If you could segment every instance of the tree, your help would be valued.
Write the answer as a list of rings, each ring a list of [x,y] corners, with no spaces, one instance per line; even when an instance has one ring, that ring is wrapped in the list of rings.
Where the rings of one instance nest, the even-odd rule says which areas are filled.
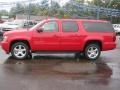
[[[120,9],[120,0],[111,0],[110,4],[108,6],[109,8]]]
[[[60,6],[57,2],[53,1],[52,0],[51,6],[49,8],[50,13],[48,14],[51,16],[57,16],[60,10]]]
[[[31,3],[29,7],[27,4],[22,5],[24,4],[17,3],[16,6],[17,7],[13,7],[10,12],[10,15],[13,16],[17,14],[28,14],[28,9],[29,11],[29,13],[32,15],[48,16],[57,17],[64,18],[68,18],[72,17],[74,18],[89,17],[87,18],[93,17],[91,18],[95,17],[94,18],[97,16],[96,11],[97,10],[92,11],[88,8],[84,7],[81,7],[81,5],[83,6],[85,4],[86,0],[71,0],[67,3],[64,6],[60,7],[59,3],[56,2],[52,0],[51,4],[50,5],[49,0],[42,0],[41,3]],[[87,0],[88,5],[95,6],[107,8],[112,8],[119,9],[120,7],[120,0],[94,0],[90,2],[88,1]],[[104,18],[108,17],[105,12],[101,12],[100,15],[100,17]]]
[[[15,7],[12,7],[9,13],[10,18],[11,17],[15,17],[17,13],[18,14],[23,14],[27,13],[26,4],[24,7],[23,4],[19,3],[17,3]]]
[[[75,2],[83,4],[85,1],[86,0],[72,0],[70,1]]]
[[[9,12],[5,10],[0,10],[0,16],[4,16],[9,15]]]
[[[38,14],[44,16],[48,16],[49,10],[49,4],[48,0],[43,0],[39,6],[38,9],[39,7]]]
[[[89,9],[80,7],[80,5],[84,5],[84,0],[83,1],[81,0],[72,0],[66,4],[63,8],[65,12],[71,16],[73,18],[79,18],[84,17],[88,17],[92,15],[92,12],[91,12],[87,10]]]
[[[102,7],[109,8],[119,9],[120,7],[120,0],[93,0],[93,2],[91,4]]]

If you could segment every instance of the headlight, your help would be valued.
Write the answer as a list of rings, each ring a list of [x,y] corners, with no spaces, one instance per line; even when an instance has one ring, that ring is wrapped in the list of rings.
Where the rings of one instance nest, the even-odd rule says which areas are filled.
[[[3,36],[3,41],[7,41],[8,37],[7,36]]]

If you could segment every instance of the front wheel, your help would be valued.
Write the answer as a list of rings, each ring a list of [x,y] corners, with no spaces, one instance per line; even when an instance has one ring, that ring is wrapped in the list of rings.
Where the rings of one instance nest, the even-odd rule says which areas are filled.
[[[13,57],[20,60],[25,59],[26,59],[29,53],[29,49],[27,45],[25,43],[21,42],[16,42],[18,43],[13,44],[11,48],[11,53]]]
[[[85,52],[85,57],[90,60],[94,60],[98,59],[101,53],[101,50],[99,45],[97,44],[90,44],[86,46],[85,50],[84,54]]]

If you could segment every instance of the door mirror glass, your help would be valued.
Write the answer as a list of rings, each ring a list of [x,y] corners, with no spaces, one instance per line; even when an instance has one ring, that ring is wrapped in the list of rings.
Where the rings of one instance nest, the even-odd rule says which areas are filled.
[[[38,29],[37,32],[39,32],[39,33],[44,31],[44,29],[42,28]]]
[[[48,21],[50,22],[46,22],[42,27],[44,29],[43,32],[57,32],[58,30],[58,25],[56,21]]]

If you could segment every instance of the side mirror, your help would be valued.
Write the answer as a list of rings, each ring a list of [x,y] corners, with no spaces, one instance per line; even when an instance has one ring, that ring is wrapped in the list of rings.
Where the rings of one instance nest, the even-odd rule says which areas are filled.
[[[41,28],[36,31],[39,33],[40,33],[44,31],[44,30],[45,29]]]

